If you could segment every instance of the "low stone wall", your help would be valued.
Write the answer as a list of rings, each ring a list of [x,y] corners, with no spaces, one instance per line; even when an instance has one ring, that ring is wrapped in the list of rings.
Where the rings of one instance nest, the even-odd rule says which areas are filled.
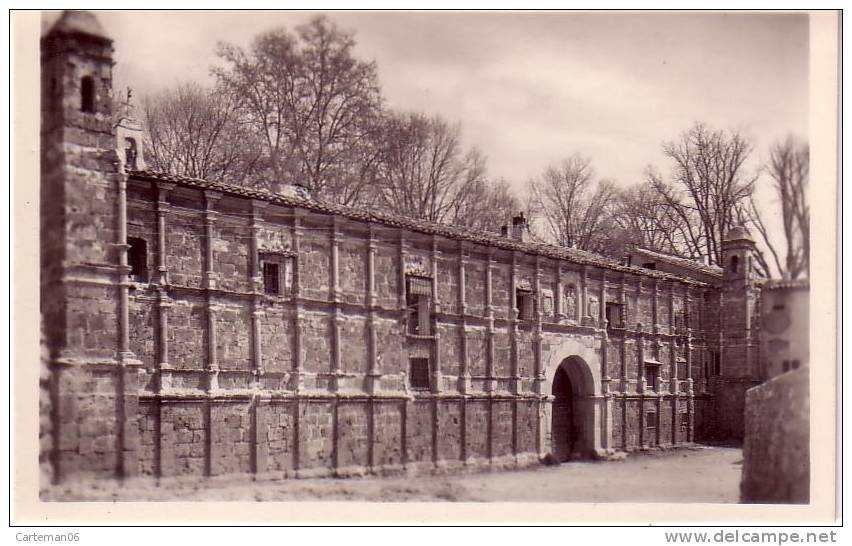
[[[807,367],[799,370],[783,374],[749,390],[746,394],[744,455],[741,489],[741,501],[747,503],[809,503],[809,462],[809,375]]]

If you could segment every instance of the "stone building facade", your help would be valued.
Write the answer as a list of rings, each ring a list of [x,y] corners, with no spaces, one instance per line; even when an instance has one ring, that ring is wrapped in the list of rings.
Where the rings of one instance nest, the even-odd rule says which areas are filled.
[[[810,328],[809,305],[809,280],[767,280],[761,286],[761,325],[759,338],[762,376],[768,379],[783,373],[809,366],[809,334]]]
[[[557,460],[695,442],[708,437],[742,437],[744,390],[759,381],[755,321],[759,290],[750,275],[753,244],[745,230],[734,231],[725,243],[725,270],[645,252],[642,264],[627,265],[583,251],[530,242],[521,216],[499,236],[314,201],[296,187],[272,193],[145,170],[140,125],[111,111],[112,43],[90,13],[67,12],[42,39],[41,294],[44,340],[42,444],[45,464],[54,481],[89,476],[255,474],[285,476],[335,475],[511,466],[536,463],[549,456]]]

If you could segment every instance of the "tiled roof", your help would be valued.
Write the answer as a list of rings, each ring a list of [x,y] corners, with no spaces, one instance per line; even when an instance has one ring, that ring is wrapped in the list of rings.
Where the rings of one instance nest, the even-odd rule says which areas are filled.
[[[515,250],[546,257],[567,260],[575,263],[596,266],[616,271],[622,271],[660,279],[672,279],[695,285],[705,285],[701,281],[687,277],[630,266],[623,266],[616,260],[587,251],[535,242],[523,242],[507,238],[494,233],[438,223],[387,213],[323,202],[313,199],[304,199],[295,196],[276,194],[266,191],[199,179],[146,170],[128,170],[128,175],[134,178],[156,182],[164,182],[261,200],[285,206],[294,206],[317,212],[406,229],[427,234],[434,234],[446,237],[509,250]]]
[[[809,279],[771,279],[766,281],[761,285],[764,290],[799,289],[809,289]]]
[[[661,253],[641,248],[636,248],[635,251],[641,254],[670,264],[676,266],[702,273],[708,275],[720,277],[723,272],[721,268],[717,266],[704,264],[688,259]]]

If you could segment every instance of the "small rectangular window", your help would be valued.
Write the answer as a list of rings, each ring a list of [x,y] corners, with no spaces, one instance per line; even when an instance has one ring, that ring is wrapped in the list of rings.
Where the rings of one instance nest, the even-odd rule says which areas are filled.
[[[534,308],[533,295],[532,291],[520,288],[516,289],[517,318],[520,320],[529,320],[533,318]]]
[[[623,305],[615,302],[607,302],[605,306],[605,311],[608,328],[624,328],[624,320]]]
[[[646,414],[646,427],[649,432],[655,432],[657,428],[658,424],[657,417],[657,412],[653,411],[648,411]]]
[[[95,113],[95,86],[93,78],[90,76],[84,76],[81,80],[80,90],[81,96],[81,111],[87,113]]]
[[[429,360],[426,358],[410,358],[410,385],[413,390],[430,390],[429,365]]]
[[[717,376],[721,375],[721,362],[720,353],[717,351],[711,351],[712,375]]]
[[[409,275],[406,279],[406,300],[408,327],[408,333],[414,335],[429,336],[431,331],[431,309],[432,287],[432,279],[424,277]]]
[[[778,302],[780,303],[774,303],[772,307],[773,310],[784,310],[785,308],[785,304],[782,302]]]
[[[127,237],[127,244],[129,245],[128,254],[128,264],[131,268],[130,275],[130,280],[137,282],[148,282],[147,251],[147,243],[144,239],[132,237]]]
[[[680,417],[680,429],[682,434],[685,435],[688,433],[689,425],[689,416],[688,412],[681,412]]]
[[[653,262],[646,262],[642,264],[642,267],[648,269],[652,270],[656,270],[656,264]]]
[[[659,370],[660,368],[658,364],[645,364],[645,373],[646,385],[648,389],[655,392],[659,390]]]
[[[260,267],[260,273],[262,277],[263,289],[264,293],[271,296],[279,296],[283,295],[292,288],[294,263],[295,257],[286,252],[265,252],[259,255]]]
[[[685,358],[681,357],[677,357],[675,362],[676,370],[676,377],[680,380],[687,380],[687,363]]]
[[[266,261],[262,263],[264,293],[272,295],[279,295],[281,292],[281,285],[280,264],[274,262]]]

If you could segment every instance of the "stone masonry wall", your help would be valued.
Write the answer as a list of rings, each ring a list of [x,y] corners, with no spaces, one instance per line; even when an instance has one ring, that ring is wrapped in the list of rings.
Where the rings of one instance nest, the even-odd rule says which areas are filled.
[[[742,502],[755,503],[808,503],[810,498],[809,415],[809,373],[807,367],[780,375],[756,387],[749,389],[746,395],[745,426],[741,496]]]
[[[616,397],[607,449],[630,449],[689,441],[672,416],[675,400],[687,400],[689,383],[685,369],[672,389],[677,344],[670,309],[685,297],[682,286],[642,284],[639,276],[623,275],[601,284],[597,270],[530,261],[512,255],[489,257],[484,249],[393,230],[348,223],[294,209],[255,205],[243,199],[134,180],[129,189],[128,220],[130,232],[148,243],[150,269],[162,275],[136,285],[130,299],[131,345],[144,367],[138,424],[140,472],[164,475],[264,472],[291,475],[348,474],[399,469],[505,464],[536,460],[549,449],[538,436],[547,394],[540,384],[561,344],[537,345],[545,338],[599,337],[604,331],[604,301],[627,301],[626,329],[609,330],[608,343],[587,365],[607,367],[608,395]],[[435,279],[432,335],[408,337],[404,275],[412,271]],[[293,255],[281,295],[263,295],[259,266],[252,253]],[[533,316],[517,319],[514,285],[536,288],[536,277],[551,299],[546,304],[537,299]],[[642,358],[663,361],[658,392],[639,390]],[[429,359],[430,388],[413,391],[408,367],[411,356]],[[650,431],[644,417],[652,408],[660,415],[658,425]]]

